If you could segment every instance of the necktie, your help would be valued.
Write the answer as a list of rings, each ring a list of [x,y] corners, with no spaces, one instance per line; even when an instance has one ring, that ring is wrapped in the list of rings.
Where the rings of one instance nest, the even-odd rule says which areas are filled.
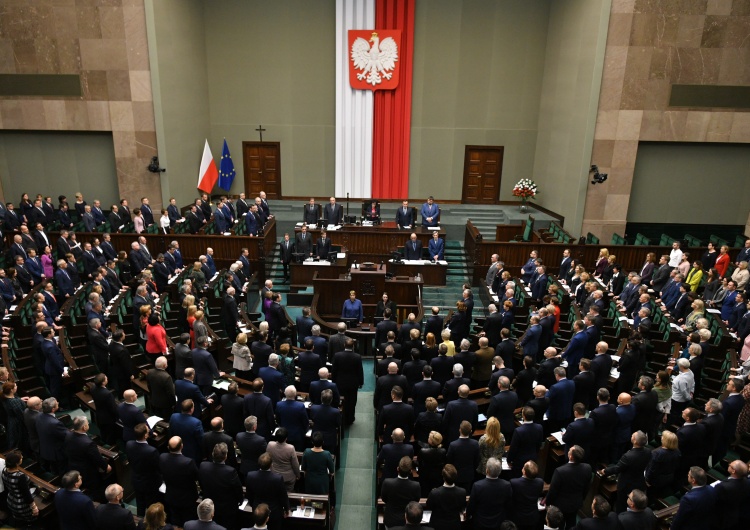
[[[413,242],[413,250],[416,250],[416,243]]]

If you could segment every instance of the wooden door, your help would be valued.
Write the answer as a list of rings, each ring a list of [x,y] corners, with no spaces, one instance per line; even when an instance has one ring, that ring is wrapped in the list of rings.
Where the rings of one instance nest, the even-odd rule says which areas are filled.
[[[504,147],[482,146],[465,146],[465,159],[462,192],[462,203],[485,204],[496,204],[499,200],[499,195]]]
[[[282,199],[280,160],[280,142],[243,142],[243,157],[245,188],[246,195],[251,199],[257,196],[260,191],[264,191],[269,199]]]

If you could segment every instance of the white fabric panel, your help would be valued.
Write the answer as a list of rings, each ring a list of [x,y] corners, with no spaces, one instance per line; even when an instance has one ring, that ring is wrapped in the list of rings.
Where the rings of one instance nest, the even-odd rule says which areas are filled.
[[[345,197],[348,192],[352,198],[369,198],[371,194],[372,178],[373,115],[374,111],[373,92],[369,90],[352,90],[349,81],[349,68],[348,29],[374,29],[375,9],[375,0],[337,0],[336,37],[336,150],[335,177],[335,195],[340,198]]]

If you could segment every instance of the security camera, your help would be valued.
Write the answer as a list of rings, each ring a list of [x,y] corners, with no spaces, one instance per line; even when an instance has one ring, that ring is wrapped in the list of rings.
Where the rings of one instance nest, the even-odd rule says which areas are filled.
[[[589,171],[594,173],[591,183],[595,185],[595,184],[599,183],[600,184],[606,181],[609,175],[605,173],[600,173],[597,165],[592,165]]]
[[[155,157],[152,157],[151,161],[147,168],[149,172],[156,173],[165,172],[166,170],[165,168],[161,168],[159,162],[158,156],[153,156]]]

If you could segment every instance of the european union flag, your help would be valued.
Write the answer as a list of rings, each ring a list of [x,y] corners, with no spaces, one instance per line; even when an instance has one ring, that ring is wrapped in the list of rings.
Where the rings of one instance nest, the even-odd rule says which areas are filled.
[[[236,172],[227,144],[226,139],[224,139],[221,161],[220,162],[218,186],[224,190],[229,191],[235,176]]]

